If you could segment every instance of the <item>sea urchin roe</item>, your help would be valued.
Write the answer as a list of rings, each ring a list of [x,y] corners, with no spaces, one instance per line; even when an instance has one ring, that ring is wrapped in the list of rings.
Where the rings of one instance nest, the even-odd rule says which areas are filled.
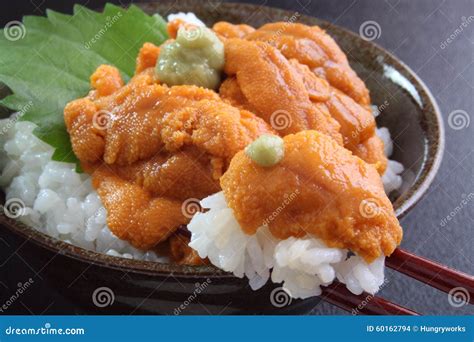
[[[245,151],[246,155],[250,158],[257,164],[264,167],[268,167],[276,165],[284,156],[284,144],[283,139],[278,136],[272,135],[263,135],[246,147]]]
[[[170,86],[175,85],[195,85],[212,89],[217,89],[220,83],[221,72],[224,66],[224,46],[213,31],[205,27],[195,27],[187,29],[182,26],[178,31],[176,39],[165,44],[161,47],[158,61],[156,67],[156,73],[158,78],[163,82]]]
[[[369,263],[383,255],[390,255],[400,242],[403,234],[392,205],[385,193],[382,182],[375,168],[336,143],[332,138],[316,131],[307,130],[283,137],[285,152],[278,164],[271,168],[260,167],[253,162],[241,151],[234,156],[228,169],[219,180],[228,205],[232,210],[243,231],[251,236],[263,225],[267,226],[275,237],[282,240],[292,237],[302,237],[309,235],[323,240],[327,246],[348,249],[362,257]]]
[[[92,175],[93,184],[107,212],[107,224],[113,234],[140,249],[148,249],[170,237],[179,226],[188,223],[190,215],[184,215],[186,200],[193,199],[199,200],[219,190],[219,179],[236,153],[240,151],[262,134],[269,134],[274,131],[261,119],[250,112],[236,108],[225,102],[212,90],[190,85],[168,87],[155,82],[154,68],[146,68],[124,85],[118,70],[112,67],[101,66],[92,78],[93,85],[97,87],[84,98],[72,101],[65,107],[64,118],[74,152],[81,162],[84,171]],[[157,51],[153,46],[147,44],[141,49],[138,61],[140,68],[149,66]],[[182,262],[193,262],[192,258],[183,253]],[[97,124],[104,113],[106,120],[104,125]],[[111,94],[109,88],[116,88]],[[98,91],[102,86],[106,91]]]

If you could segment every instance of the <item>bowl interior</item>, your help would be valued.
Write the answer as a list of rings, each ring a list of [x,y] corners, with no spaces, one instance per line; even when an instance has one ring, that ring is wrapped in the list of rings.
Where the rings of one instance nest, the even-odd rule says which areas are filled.
[[[333,37],[345,52],[353,68],[366,83],[370,91],[373,104],[377,106],[381,113],[377,118],[378,126],[388,127],[394,142],[394,152],[391,158],[400,162],[406,167],[402,175],[403,181],[401,189],[390,196],[397,214],[400,219],[417,201],[423,194],[431,182],[438,168],[441,159],[444,144],[443,125],[438,108],[428,89],[408,67],[380,47],[346,30],[318,19],[283,10],[260,6],[242,4],[203,2],[185,0],[179,2],[179,9],[176,1],[163,1],[138,5],[150,13],[159,13],[163,16],[177,12],[193,12],[209,26],[218,21],[227,21],[235,23],[245,23],[257,27],[267,22],[286,21],[293,16],[297,16],[297,22],[321,26]],[[0,224],[25,237],[53,251],[60,251],[64,254],[74,258],[103,265],[109,267],[153,274],[165,274],[171,272],[185,277],[192,276],[229,276],[211,266],[202,266],[198,267],[163,264],[112,257],[83,249],[49,237],[4,216],[2,211],[0,218]]]

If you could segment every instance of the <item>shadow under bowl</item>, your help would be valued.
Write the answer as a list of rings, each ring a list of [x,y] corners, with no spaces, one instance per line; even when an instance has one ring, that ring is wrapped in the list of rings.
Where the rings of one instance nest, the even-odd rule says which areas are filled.
[[[22,246],[27,262],[65,296],[76,305],[88,311],[118,314],[140,313],[165,314],[298,314],[307,313],[317,305],[319,299],[295,300],[282,307],[271,303],[270,294],[279,285],[269,284],[257,291],[252,291],[245,279],[240,279],[210,266],[184,266],[118,258],[86,250],[48,236],[7,217],[1,213],[0,224],[11,231]],[[394,152],[391,158],[401,162],[405,167],[401,189],[390,196],[399,219],[412,208],[426,191],[438,169],[442,156],[444,145],[443,121],[435,101],[427,88],[414,72],[395,57],[383,49],[342,28],[312,17],[298,15],[298,22],[321,26],[334,38],[347,55],[352,66],[370,89],[372,101],[382,112],[377,118],[378,126],[388,127],[394,141]],[[179,2],[179,8],[175,7],[176,1],[163,1],[138,5],[150,13],[159,13],[164,16],[172,12],[193,12],[209,25],[219,21],[250,24],[257,27],[267,22],[284,21],[293,16],[294,12],[261,6],[241,4],[202,2],[185,0]],[[114,292],[114,303],[102,309],[93,303],[92,294],[98,287],[108,287]]]

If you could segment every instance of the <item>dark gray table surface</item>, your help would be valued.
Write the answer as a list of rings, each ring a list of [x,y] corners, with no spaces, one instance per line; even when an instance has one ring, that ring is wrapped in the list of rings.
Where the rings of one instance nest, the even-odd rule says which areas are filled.
[[[259,0],[247,2],[289,9],[321,18],[356,32],[365,21],[374,20],[380,25],[381,33],[376,42],[397,56],[416,72],[432,91],[442,111],[446,126],[446,147],[440,171],[427,194],[402,221],[405,233],[401,247],[468,273],[474,274],[473,232],[474,224],[474,201],[469,201],[463,206],[462,201],[474,192],[474,122],[461,129],[452,129],[447,121],[449,113],[460,109],[466,119],[474,121],[474,2],[470,0],[299,0],[264,1]],[[473,306],[467,305],[457,308],[449,304],[447,295],[407,277],[387,270],[388,282],[379,295],[425,314],[447,314],[451,315],[474,314]],[[80,313],[79,309],[73,307],[44,282],[40,282],[9,309],[8,313],[54,314],[59,313]],[[22,279],[35,272],[22,260],[21,251],[15,252],[15,238],[0,230],[0,301]],[[314,314],[348,314],[328,304],[322,303],[314,309]],[[453,217],[445,226],[441,222],[448,214]],[[30,13],[36,13],[40,10],[24,5]],[[66,8],[71,1],[62,1],[61,7]],[[2,22],[7,14],[2,7]],[[12,19],[17,14],[12,8]],[[94,7],[94,1],[90,1],[89,6]]]

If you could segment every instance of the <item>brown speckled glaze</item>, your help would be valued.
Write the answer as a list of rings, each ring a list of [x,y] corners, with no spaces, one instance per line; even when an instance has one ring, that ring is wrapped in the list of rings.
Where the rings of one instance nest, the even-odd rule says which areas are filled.
[[[245,280],[234,277],[211,266],[183,266],[131,260],[113,257],[82,249],[50,237],[6,217],[0,214],[0,224],[17,235],[21,243],[27,245],[28,262],[43,270],[45,278],[73,302],[82,308],[101,313],[137,313],[174,314],[182,303],[190,302],[180,314],[244,314],[267,313],[285,314],[306,313],[317,305],[319,299],[295,300],[283,308],[275,308],[270,301],[270,293],[277,285],[269,284],[258,291],[252,291]],[[439,167],[444,147],[443,123],[435,101],[423,82],[405,65],[383,49],[346,30],[315,18],[299,15],[297,22],[320,26],[328,31],[347,54],[351,64],[370,89],[373,103],[380,106],[387,100],[388,104],[377,120],[379,125],[388,127],[395,141],[393,158],[403,163],[407,169],[403,174],[403,183],[401,191],[391,196],[398,217],[405,215],[416,203],[426,191]],[[144,4],[139,5],[149,13],[158,12],[164,16],[176,11],[193,12],[209,25],[221,20],[239,23],[246,23],[257,27],[267,22],[288,20],[295,12],[261,6],[203,1],[180,0]],[[91,299],[93,291],[99,286],[106,286],[114,290],[115,298],[113,305],[100,309],[94,306]],[[384,75],[384,66],[391,68],[403,76],[408,87],[401,87]],[[189,297],[196,288],[196,284],[208,281],[207,288],[195,299],[189,302]]]

